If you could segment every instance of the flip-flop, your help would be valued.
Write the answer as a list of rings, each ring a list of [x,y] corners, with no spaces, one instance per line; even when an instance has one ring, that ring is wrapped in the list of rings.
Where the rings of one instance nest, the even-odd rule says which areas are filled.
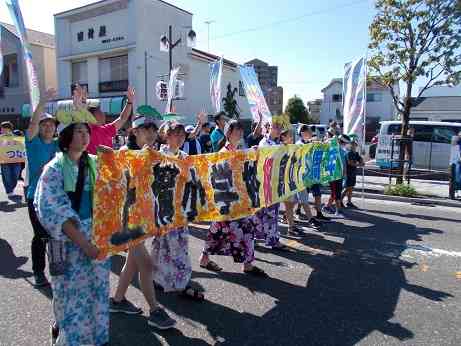
[[[204,265],[200,264],[200,267],[214,272],[219,272],[223,270],[222,268],[213,261],[210,260],[206,265]]]
[[[198,302],[203,302],[205,299],[204,295],[202,293],[190,286],[187,286],[182,292],[181,290],[180,296],[186,299],[192,300]],[[193,293],[188,293],[188,292],[192,292]]]

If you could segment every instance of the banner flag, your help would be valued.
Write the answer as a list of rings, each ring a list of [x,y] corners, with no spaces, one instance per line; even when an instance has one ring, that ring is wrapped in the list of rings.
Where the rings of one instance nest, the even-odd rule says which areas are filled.
[[[220,221],[233,220],[252,215],[259,209],[285,200],[296,193],[315,183],[327,184],[342,177],[342,165],[338,144],[336,140],[328,144],[292,145],[190,156],[182,160],[148,149],[137,151],[125,150],[99,154],[98,165],[98,177],[96,183],[94,197],[93,242],[99,249],[102,257],[128,249],[149,237],[163,235],[173,228],[186,226],[190,222]]]
[[[221,111],[221,105],[222,95],[221,86],[223,66],[223,57],[220,57],[217,61],[210,64],[210,91],[211,101],[214,109],[217,114]]]
[[[32,109],[34,111],[38,105],[40,98],[39,84],[35,68],[33,64],[31,49],[27,37],[26,29],[24,23],[18,0],[6,0],[6,3],[13,21],[16,27],[22,46],[23,52],[23,56],[26,68],[29,88],[29,92],[31,101]]]
[[[261,88],[255,71],[253,66],[245,65],[239,67],[239,68],[245,92],[253,118],[254,123],[259,121],[259,113],[261,114],[263,119],[263,124],[271,121],[272,114],[271,113],[266,102],[264,95]]]
[[[170,75],[168,89],[168,97],[167,104],[165,110],[165,114],[171,113],[172,111],[171,107],[172,101],[175,96],[176,90],[176,86],[178,82],[177,77],[181,66],[177,66],[179,67],[174,68],[170,71]]]
[[[367,66],[366,59],[362,57],[354,62],[346,64],[343,83],[343,93],[344,97],[343,104],[343,114],[344,118],[343,123],[343,132],[346,134],[356,134],[361,144],[364,140],[363,136],[364,130],[366,98],[366,64]]]

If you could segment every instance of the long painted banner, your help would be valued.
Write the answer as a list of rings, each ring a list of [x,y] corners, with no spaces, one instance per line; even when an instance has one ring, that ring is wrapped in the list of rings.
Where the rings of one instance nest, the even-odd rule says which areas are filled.
[[[25,150],[24,137],[15,136],[11,136],[1,135],[0,138],[0,164],[17,163],[24,163],[26,156]]]
[[[194,156],[181,159],[163,155],[156,151],[146,149],[138,151],[118,151],[100,154],[98,176],[95,187],[93,241],[100,250],[101,258],[127,249],[152,236],[162,236],[173,228],[184,226],[190,222],[234,220],[254,214],[257,210],[285,200],[310,185],[319,183],[326,184],[334,180],[341,179],[343,168],[336,140],[328,144],[291,145],[232,152],[225,152]]]

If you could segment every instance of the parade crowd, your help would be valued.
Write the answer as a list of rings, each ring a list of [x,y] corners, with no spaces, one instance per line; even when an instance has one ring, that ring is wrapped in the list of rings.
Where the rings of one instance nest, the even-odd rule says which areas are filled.
[[[255,264],[255,242],[261,241],[274,252],[290,250],[280,240],[279,223],[286,223],[288,237],[303,237],[303,229],[298,227],[298,220],[311,229],[318,229],[332,218],[343,218],[343,208],[356,208],[351,199],[358,168],[364,164],[357,150],[357,140],[341,133],[335,121],[330,123],[326,138],[318,138],[310,125],[300,125],[296,132],[277,123],[263,123],[262,117],[252,125],[251,133],[244,138],[244,126],[237,120],[227,119],[224,112],[214,115],[212,125],[203,114],[199,114],[195,125],[185,125],[173,120],[161,122],[151,117],[133,113],[135,91],[130,87],[127,92],[127,101],[119,117],[106,125],[106,116],[98,105],[86,103],[86,91],[77,85],[74,92],[74,107],[87,109],[98,123],[75,121],[59,124],[54,116],[44,112],[45,103],[54,96],[51,89],[41,100],[31,119],[25,135],[26,154],[25,193],[33,235],[31,244],[32,264],[36,287],[43,287],[50,284],[45,274],[47,251],[53,297],[53,312],[55,320],[50,329],[53,345],[109,345],[109,313],[142,314],[143,310],[126,299],[126,293],[133,279],[139,274],[140,288],[149,307],[148,324],[162,330],[174,327],[176,321],[158,303],[155,291],[178,292],[178,296],[197,302],[205,301],[205,294],[190,285],[192,266],[188,248],[189,228],[183,227],[174,229],[163,236],[150,239],[129,249],[115,291],[111,296],[109,281],[110,259],[98,260],[98,250],[92,243],[93,192],[97,175],[97,151],[108,152],[115,150],[141,150],[149,148],[166,155],[180,158],[214,152],[225,152],[262,147],[312,143],[337,139],[341,146],[341,156],[344,170],[342,179],[330,183],[330,195],[326,205],[322,204],[322,186],[314,185],[283,202],[260,210],[251,216],[236,220],[210,223],[199,262],[200,267],[216,272],[222,271],[214,256],[231,256],[245,274],[265,279],[269,276]],[[1,164],[2,181],[9,198],[14,198],[14,192],[22,171],[21,164]],[[10,135],[14,129],[10,122],[0,124],[1,135]],[[118,135],[129,125],[126,138]],[[312,210],[308,195],[312,195]]]

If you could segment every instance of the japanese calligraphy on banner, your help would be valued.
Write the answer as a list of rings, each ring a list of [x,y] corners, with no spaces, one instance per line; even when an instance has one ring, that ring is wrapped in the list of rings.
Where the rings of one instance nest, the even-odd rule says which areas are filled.
[[[185,226],[189,222],[212,221],[222,221],[242,218],[253,214],[259,209],[284,200],[307,186],[317,183],[325,183],[342,178],[342,165],[337,142],[329,144],[315,144],[280,146],[250,150],[191,156],[181,160],[152,150],[130,151],[122,151],[100,154],[98,176],[95,189],[93,235],[93,241],[99,249],[102,257],[122,251],[137,244],[147,238],[166,234],[170,229]]]
[[[0,164],[11,163],[21,163],[25,162],[26,155],[25,150],[24,137],[12,136],[8,136],[4,135],[0,137]]]
[[[266,102],[264,95],[261,88],[255,71],[253,66],[244,65],[239,67],[240,72],[246,95],[253,118],[254,123],[259,121],[259,112],[263,118],[263,124],[271,121],[272,114],[271,113]]]

